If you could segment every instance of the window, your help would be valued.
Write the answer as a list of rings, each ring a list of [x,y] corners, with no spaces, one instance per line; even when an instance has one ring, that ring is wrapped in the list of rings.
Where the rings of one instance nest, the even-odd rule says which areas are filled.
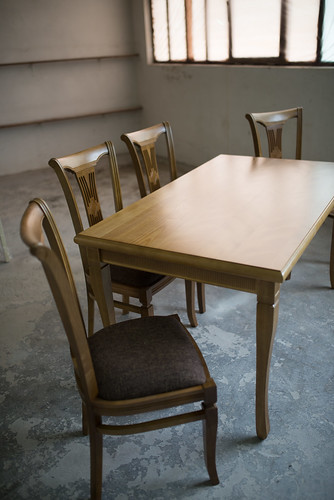
[[[334,65],[334,0],[150,0],[151,10],[152,34],[154,62],[165,63],[201,63],[293,65]]]

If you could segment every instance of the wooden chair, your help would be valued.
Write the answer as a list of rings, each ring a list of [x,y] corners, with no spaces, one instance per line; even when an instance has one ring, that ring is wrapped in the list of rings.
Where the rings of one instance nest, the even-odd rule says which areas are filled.
[[[296,150],[295,159],[301,160],[302,146],[302,107],[288,109],[279,111],[257,113],[253,113],[245,115],[250,124],[253,138],[255,154],[256,157],[263,157],[259,131],[257,125],[259,124],[265,127],[267,133],[269,157],[274,158],[282,158],[282,130],[285,123],[291,119],[296,119]],[[334,222],[333,220],[332,240],[331,245],[330,257],[334,262]],[[334,288],[334,268],[330,270],[330,275],[331,287]],[[334,210],[328,217],[334,218]]]
[[[96,183],[96,168],[101,165],[100,161],[103,157],[107,157],[109,166],[114,197],[114,204],[116,212],[123,208],[118,166],[115,151],[111,142],[108,141],[99,145],[65,157],[50,159],[49,164],[55,171],[63,189],[73,223],[75,234],[81,232],[84,228],[76,198],[69,179],[69,175],[73,175],[77,181],[82,197],[89,225],[93,225],[103,219]],[[123,296],[123,300],[114,300],[115,307],[122,309],[124,313],[131,311],[144,316],[149,316],[154,314],[152,302],[152,296],[161,290],[175,279],[174,278],[158,274],[130,269],[118,266],[109,265],[113,292]],[[86,250],[80,249],[86,281],[88,308],[88,333],[92,333],[94,329],[94,305],[95,299],[90,282],[89,269]],[[138,299],[142,305],[131,304],[129,297]]]
[[[268,141],[268,150],[270,158],[282,158],[282,133],[284,124],[291,119],[296,119],[296,150],[295,159],[301,159],[302,143],[302,107],[293,108],[277,111],[258,113],[250,113],[245,115],[250,124],[253,139],[255,154],[256,157],[260,157],[264,156],[262,150],[259,130],[258,125],[265,127]]]
[[[87,338],[86,331],[73,278],[65,250],[53,218],[45,202],[35,198],[28,206],[21,220],[21,236],[31,253],[41,261],[68,339],[77,385],[87,415],[90,444],[91,499],[101,499],[102,474],[103,434],[120,435],[144,432],[199,420],[203,421],[203,431],[206,465],[212,485],[219,484],[215,462],[217,426],[216,387],[201,353],[192,337],[176,315],[164,317],[158,316],[140,318],[111,325]],[[110,425],[101,417],[132,415],[180,406],[199,401],[203,403],[201,408],[185,413],[179,413],[143,422],[124,425]],[[49,242],[50,247],[44,243],[44,231]]]
[[[143,197],[161,187],[157,156],[156,145],[160,138],[164,136],[168,155],[170,181],[176,180],[177,175],[173,137],[171,127],[167,121],[135,132],[122,134],[121,138],[126,144],[132,159],[136,174],[141,197]],[[188,316],[191,326],[197,326],[197,321],[195,311],[195,282],[185,280],[185,284]],[[197,290],[199,313],[205,313],[205,285],[202,283],[197,283]]]

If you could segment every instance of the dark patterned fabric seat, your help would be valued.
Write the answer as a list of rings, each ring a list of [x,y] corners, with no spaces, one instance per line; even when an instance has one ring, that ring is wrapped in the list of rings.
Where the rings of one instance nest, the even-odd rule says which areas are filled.
[[[148,272],[129,268],[125,268],[120,266],[114,265],[109,265],[112,278],[113,282],[128,285],[133,287],[144,288],[152,286],[158,283],[163,277],[163,275]]]
[[[157,316],[122,322],[103,329],[88,338],[89,345],[97,380],[100,397],[107,400],[118,400],[135,398],[187,388],[205,383],[206,377],[200,357],[187,331],[181,323],[177,315],[164,317]]]

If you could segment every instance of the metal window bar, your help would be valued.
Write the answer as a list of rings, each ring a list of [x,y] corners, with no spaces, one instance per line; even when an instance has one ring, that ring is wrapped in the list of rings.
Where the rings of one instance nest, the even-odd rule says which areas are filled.
[[[281,5],[281,14],[280,35],[280,44],[279,57],[279,61],[283,64],[285,60],[286,48],[286,40],[287,8],[287,2],[286,0],[282,0]]]
[[[325,10],[325,0],[321,0],[320,3],[319,9],[318,28],[318,33],[317,54],[317,62],[320,63],[321,61],[322,46],[323,36],[324,16]]]
[[[166,4],[167,20],[168,25],[167,27],[168,45],[168,52],[169,60],[171,60],[171,44],[170,37],[169,20],[169,2],[170,1],[166,0]]]
[[[186,33],[187,55],[188,60],[193,61],[194,59],[193,49],[192,24],[192,0],[184,0],[185,2],[185,11]]]

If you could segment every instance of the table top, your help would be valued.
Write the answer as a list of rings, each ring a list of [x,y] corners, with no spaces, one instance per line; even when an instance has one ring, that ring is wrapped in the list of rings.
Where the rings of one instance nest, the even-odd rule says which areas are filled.
[[[168,261],[179,265],[190,265],[216,272],[224,272],[268,281],[283,282],[334,206],[334,163],[298,160],[286,160],[227,155],[220,155],[81,233],[75,237],[76,243],[86,247],[94,247],[104,251],[125,254],[130,261],[138,256],[143,258]],[[114,263],[122,263],[115,257]]]

